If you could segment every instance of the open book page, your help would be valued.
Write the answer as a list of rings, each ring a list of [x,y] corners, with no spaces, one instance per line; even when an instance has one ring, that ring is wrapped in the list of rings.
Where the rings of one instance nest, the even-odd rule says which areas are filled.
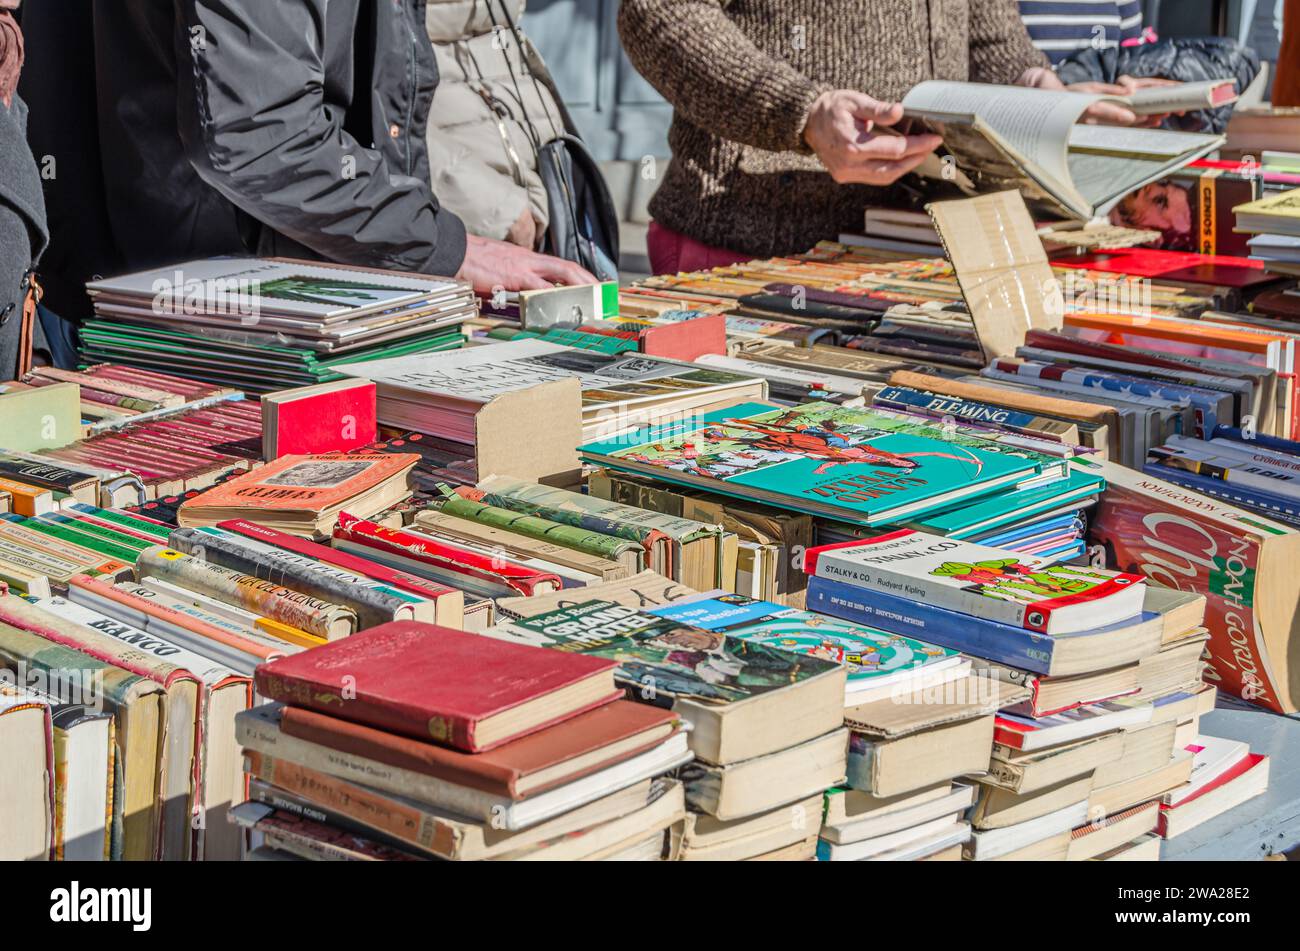
[[[993,131],[1024,165],[1024,169],[1054,191],[1071,191],[1066,145],[1071,130],[1088,106],[1099,97],[1021,87],[928,80],[914,87],[903,100],[906,114],[924,120],[941,122],[979,117]],[[953,144],[945,134],[945,143],[951,149]]]
[[[1139,187],[1157,180],[1168,172],[1208,153],[1221,144],[1221,136],[1199,135],[1162,130],[1094,125],[1079,125],[1070,130],[1068,156],[1069,173],[1077,190],[1096,210],[1097,214],[1104,214],[1115,201]]]

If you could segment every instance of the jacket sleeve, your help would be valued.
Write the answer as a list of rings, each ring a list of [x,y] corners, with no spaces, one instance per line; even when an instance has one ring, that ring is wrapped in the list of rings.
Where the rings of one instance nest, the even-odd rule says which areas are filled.
[[[459,269],[465,254],[465,229],[459,218],[440,208],[427,182],[397,172],[378,151],[364,146],[344,130],[342,114],[326,106],[324,96],[326,0],[174,0],[178,11],[177,52],[179,130],[189,159],[202,179],[251,216],[333,262],[451,275]]]
[[[1046,55],[1034,47],[1021,18],[1016,0],[973,0],[970,4],[970,77],[972,81],[1007,85],[1014,84],[1026,70],[1032,67],[1050,67],[1050,62]]]
[[[621,0],[617,22],[623,46],[636,69],[691,123],[734,141],[770,151],[809,151],[801,138],[813,100],[830,86],[814,83],[787,62],[760,51],[726,15],[721,0]]]

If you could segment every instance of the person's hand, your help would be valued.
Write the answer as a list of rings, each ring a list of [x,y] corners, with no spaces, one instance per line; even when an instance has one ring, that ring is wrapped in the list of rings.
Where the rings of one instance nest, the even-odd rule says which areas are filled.
[[[556,284],[576,285],[598,283],[597,278],[578,265],[566,260],[542,254],[505,242],[468,235],[465,257],[456,277],[470,283],[476,292],[483,296],[491,296],[498,288],[509,291],[547,289]]]
[[[882,186],[891,184],[915,168],[942,143],[941,137],[933,134],[905,135],[879,130],[898,123],[903,117],[902,104],[881,102],[853,90],[834,90],[822,94],[814,101],[802,136],[838,184],[854,183]]]
[[[1053,70],[1043,67],[1036,67],[1025,71],[1017,85],[1056,91],[1068,91],[1096,95],[1127,96],[1131,90],[1123,86],[1096,82],[1075,83],[1068,86],[1063,83]],[[1099,101],[1091,104],[1081,118],[1085,123],[1123,125],[1134,125],[1139,123],[1139,117],[1131,110],[1119,103]]]

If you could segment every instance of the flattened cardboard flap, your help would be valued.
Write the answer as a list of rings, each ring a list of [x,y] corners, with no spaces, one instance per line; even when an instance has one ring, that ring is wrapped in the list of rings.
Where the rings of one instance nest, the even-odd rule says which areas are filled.
[[[543,383],[524,389],[502,393],[483,406],[475,416],[477,472],[481,474],[495,473],[532,481],[563,485],[571,483],[580,466],[576,449],[582,443],[581,386],[576,377]]]
[[[1057,330],[1061,328],[1065,301],[1025,203],[1018,191],[1007,191],[966,199],[930,203],[927,207],[954,268],[985,359],[1013,355],[1029,329]]]

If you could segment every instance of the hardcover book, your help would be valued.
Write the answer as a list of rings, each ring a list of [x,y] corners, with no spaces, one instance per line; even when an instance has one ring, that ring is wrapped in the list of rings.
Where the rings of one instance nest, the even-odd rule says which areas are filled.
[[[1087,567],[1053,563],[1051,559],[904,529],[864,541],[851,541],[809,549],[805,554],[805,570],[810,574],[993,621],[1053,635],[1068,634],[1102,627],[1141,614],[1146,585],[1141,576]]]
[[[474,752],[487,750],[616,699],[612,676],[616,662],[592,656],[572,656],[544,651],[418,622],[391,622],[316,649],[259,666],[255,676],[260,695],[318,711],[341,714],[357,722]]]

